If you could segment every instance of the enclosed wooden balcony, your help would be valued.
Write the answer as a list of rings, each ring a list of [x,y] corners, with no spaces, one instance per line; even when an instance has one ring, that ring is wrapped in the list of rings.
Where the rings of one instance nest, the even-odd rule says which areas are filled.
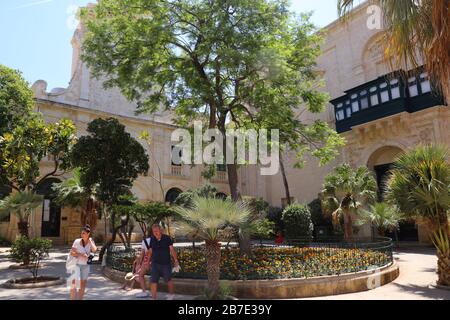
[[[442,97],[435,93],[427,73],[420,68],[406,73],[401,71],[389,74],[367,83],[346,91],[344,96],[338,98],[331,101],[334,106],[336,122],[336,129],[338,133],[350,131],[352,127],[376,120],[399,113],[404,112],[413,113],[431,107],[444,104]]]

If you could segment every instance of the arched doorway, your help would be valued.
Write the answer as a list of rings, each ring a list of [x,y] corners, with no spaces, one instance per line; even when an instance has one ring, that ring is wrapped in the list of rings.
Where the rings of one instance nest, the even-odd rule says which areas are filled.
[[[378,149],[370,156],[367,164],[368,168],[375,172],[378,188],[378,201],[384,201],[385,199],[387,188],[387,184],[389,180],[395,159],[404,152],[401,148],[393,146],[385,146]],[[415,221],[411,220],[412,221],[404,221],[400,223],[399,231],[387,234],[386,236],[403,241],[410,241],[414,242],[419,241],[418,228]]]
[[[390,176],[390,172],[392,168],[395,159],[404,151],[398,147],[392,146],[385,146],[376,150],[369,158],[367,165],[369,169],[375,172],[378,188],[378,201],[384,201],[388,181]]]
[[[60,237],[61,210],[61,206],[55,202],[56,195],[53,189],[53,184],[62,182],[58,179],[54,178],[49,178],[40,182],[37,188],[37,193],[44,196],[43,204],[42,209],[42,216],[41,237]]]
[[[182,193],[182,190],[178,188],[171,188],[171,189],[167,191],[165,198],[165,202],[168,203],[173,204],[179,195],[180,194]]]

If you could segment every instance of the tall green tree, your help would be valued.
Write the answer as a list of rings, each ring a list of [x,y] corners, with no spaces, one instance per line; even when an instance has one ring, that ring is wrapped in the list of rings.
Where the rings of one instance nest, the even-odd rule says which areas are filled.
[[[125,131],[125,126],[120,124],[118,120],[113,118],[105,119],[98,118],[89,123],[87,129],[88,135],[81,137],[73,148],[71,155],[71,161],[74,167],[79,168],[81,175],[81,183],[83,187],[91,190],[95,188],[97,199],[102,202],[109,214],[112,231],[112,237],[107,240],[100,253],[101,259],[105,251],[115,240],[119,229],[123,227],[123,224],[118,224],[119,218],[116,211],[112,210],[114,205],[119,203],[120,197],[130,193],[134,180],[140,175],[146,175],[149,169],[149,159],[143,147],[138,141]]]
[[[306,16],[296,17],[289,11],[287,0],[224,0],[212,1],[200,0],[156,1],[136,0],[103,0],[94,8],[85,9],[81,14],[87,30],[83,46],[83,57],[95,76],[106,76],[105,86],[110,87],[117,86],[127,98],[138,103],[138,112],[153,112],[161,108],[174,111],[177,125],[189,127],[195,119],[204,120],[209,128],[215,128],[224,133],[229,125],[236,127],[243,126],[247,120],[256,121],[257,117],[277,114],[281,115],[289,109],[303,106],[310,111],[317,113],[323,109],[326,96],[318,91],[317,82],[318,74],[314,72],[315,60],[320,52],[320,38]],[[236,164],[226,164],[232,200],[237,200],[240,196]],[[297,130],[305,133],[307,126],[298,126]]]
[[[25,123],[27,118],[31,115],[34,106],[33,93],[29,85],[24,79],[19,71],[14,70],[0,64],[0,136],[2,136],[6,133],[11,133],[16,127]]]
[[[386,46],[386,55],[395,69],[399,69],[402,63],[407,62],[417,66],[424,57],[426,67],[437,83],[439,88],[445,94],[448,104],[450,96],[450,0],[424,0],[420,1],[412,0],[371,0],[371,2],[380,6],[384,14],[384,25],[386,33],[384,42]],[[356,0],[338,0],[338,8],[340,16],[345,16],[350,12]]]
[[[372,173],[366,167],[352,168],[349,164],[344,164],[335,168],[334,171],[325,177],[325,181],[323,186],[322,197],[326,208],[332,208],[333,222],[335,226],[339,226],[342,218],[344,222],[344,237],[348,240],[353,237],[353,229],[354,217],[358,215],[363,206],[374,202],[376,198],[377,185]]]

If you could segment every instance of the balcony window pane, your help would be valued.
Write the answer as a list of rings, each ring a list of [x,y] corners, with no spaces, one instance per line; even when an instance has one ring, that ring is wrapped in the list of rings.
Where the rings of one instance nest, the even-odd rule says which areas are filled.
[[[382,91],[380,95],[381,95],[381,99],[382,103],[388,102],[389,100],[389,94],[387,90],[383,91]]]
[[[351,97],[352,101],[353,100],[357,98],[357,94],[353,94]]]
[[[368,98],[366,97],[364,98],[363,98],[359,101],[361,101],[361,107],[363,110],[368,108]]]
[[[377,88],[378,87],[371,87],[370,90],[370,92],[376,92]]]
[[[391,91],[392,99],[396,99],[400,98],[400,91],[399,87],[394,87],[396,88],[392,88]]]
[[[352,112],[354,113],[359,111],[359,106],[358,101],[354,101],[353,103],[352,101]]]
[[[371,105],[374,106],[378,105],[379,103],[378,97],[375,93],[375,95],[371,95],[370,97]]]
[[[426,81],[421,83],[422,94],[423,93],[431,92],[431,87],[430,82],[431,81],[427,80]]]
[[[414,83],[412,84],[410,84],[409,89],[410,97],[414,97],[418,96],[418,88],[416,84]]]
[[[343,103],[340,103],[335,107],[340,108],[343,106]]]
[[[345,116],[344,118],[344,112],[343,110],[339,110],[336,114],[336,118],[338,122],[339,121],[344,120]]]
[[[387,83],[381,83],[379,87],[382,89],[387,87]]]
[[[399,80],[398,79],[394,79],[389,82],[391,83],[389,84],[394,85],[398,84]]]
[[[367,90],[364,90],[360,92],[360,96],[363,96],[367,94]]]
[[[346,109],[346,117],[349,118],[350,118],[352,114],[351,109],[352,108],[348,107]]]

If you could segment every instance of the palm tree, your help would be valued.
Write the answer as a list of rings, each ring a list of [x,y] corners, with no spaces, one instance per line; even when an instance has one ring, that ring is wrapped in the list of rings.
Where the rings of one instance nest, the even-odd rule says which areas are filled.
[[[81,219],[80,223],[83,225],[89,224],[93,230],[95,229],[98,218],[97,212],[98,212],[99,205],[95,198],[94,192],[85,188],[82,184],[81,179],[82,179],[80,170],[77,168],[73,170],[73,174],[71,178],[67,179],[60,183],[53,185],[53,189],[57,195],[55,201],[60,204],[68,205],[73,208],[81,211]]]
[[[400,69],[401,64],[408,62],[418,67],[420,61],[424,58],[427,69],[436,82],[446,98],[447,102],[450,100],[450,53],[448,48],[450,47],[450,0],[424,0],[420,1],[414,0],[372,0],[373,3],[379,5],[382,9],[384,13],[384,17],[386,36],[386,42],[385,40],[387,58],[395,69]],[[345,16],[352,10],[355,0],[338,0],[338,9],[340,16]]]
[[[398,208],[392,205],[388,204],[384,202],[379,202],[371,205],[369,210],[363,210],[360,214],[360,220],[365,223],[369,223],[376,228],[380,236],[385,236],[386,231],[391,232],[399,229],[399,223],[404,219]]]
[[[330,202],[334,204],[333,221],[335,226],[339,225],[342,217],[344,221],[344,236],[347,241],[353,237],[353,216],[357,215],[362,206],[375,200],[377,187],[374,177],[366,167],[360,167],[354,170],[349,164],[344,164],[335,168],[334,172],[325,177],[325,180],[322,193],[322,198],[327,205],[323,207],[329,207]]]
[[[408,217],[423,220],[428,223],[429,227],[433,234],[432,239],[434,243],[441,233],[449,237],[449,225],[448,220],[450,209],[450,172],[449,153],[447,149],[443,147],[433,146],[420,146],[402,155],[396,160],[388,186],[388,198]],[[439,284],[450,286],[448,274],[450,274],[450,253],[448,249],[445,254],[438,254],[439,276]]]
[[[245,224],[249,218],[251,211],[245,203],[241,202],[236,202],[214,198],[203,198],[196,196],[193,199],[193,206],[188,208],[179,206],[174,208],[174,211],[179,214],[181,218],[179,222],[178,228],[183,234],[193,236],[199,240],[205,241],[205,252],[207,263],[207,271],[209,292],[213,298],[217,298],[218,294],[220,273],[221,245],[220,241],[227,241],[235,235],[235,228]]]
[[[42,205],[43,196],[35,194],[34,192],[28,191],[23,191],[14,193],[0,201],[0,219],[10,214],[14,214],[18,219],[18,227],[19,233],[23,236],[28,237],[28,223],[29,217],[33,214],[33,210]]]

